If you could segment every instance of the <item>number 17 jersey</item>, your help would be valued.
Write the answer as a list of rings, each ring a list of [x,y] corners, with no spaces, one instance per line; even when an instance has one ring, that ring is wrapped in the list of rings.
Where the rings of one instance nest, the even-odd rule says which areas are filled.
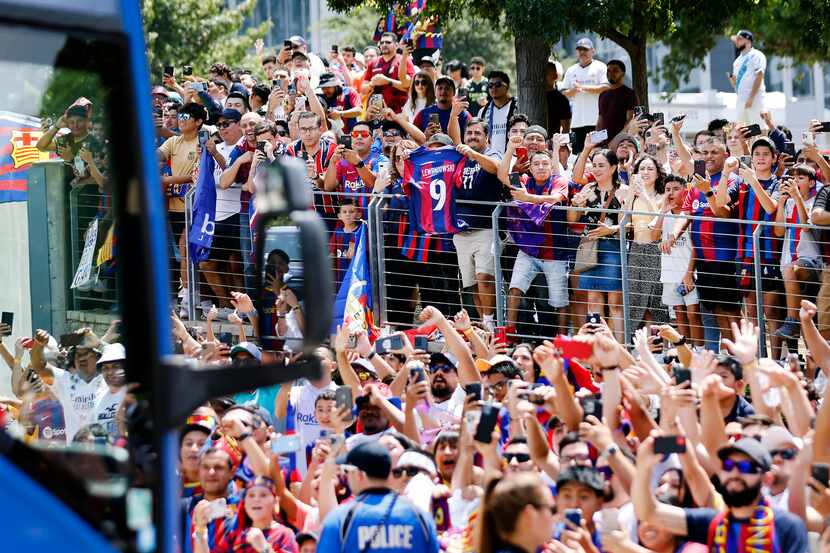
[[[454,234],[466,228],[466,223],[458,218],[456,213],[455,192],[462,184],[463,163],[464,157],[451,146],[446,146],[437,149],[419,148],[411,152],[409,158],[405,163],[404,176],[405,190],[410,199],[410,222],[415,231],[426,234]]]

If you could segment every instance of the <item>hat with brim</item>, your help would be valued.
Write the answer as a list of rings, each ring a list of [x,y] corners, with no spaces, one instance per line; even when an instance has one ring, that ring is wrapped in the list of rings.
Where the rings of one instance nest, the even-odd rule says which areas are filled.
[[[232,358],[239,353],[246,352],[259,361],[261,361],[261,351],[258,346],[250,342],[240,342],[240,343],[232,347],[230,351],[230,357]]]
[[[391,470],[391,458],[388,451],[385,446],[376,441],[371,441],[357,445],[346,454],[337,459],[337,464],[354,466],[371,478],[378,479],[387,479]]]
[[[759,465],[764,472],[769,470],[772,462],[771,457],[768,451],[760,442],[753,438],[742,438],[734,443],[721,448],[718,452],[718,457],[723,460],[733,453],[740,453],[745,455]]]
[[[612,150],[616,150],[622,142],[627,142],[633,145],[638,154],[640,150],[640,144],[638,139],[634,136],[630,134],[626,133],[620,133],[610,142],[608,147]]]
[[[97,365],[101,365],[106,363],[123,362],[126,358],[125,347],[119,343],[114,343],[112,344],[107,344],[104,348],[101,356],[97,361]]]
[[[760,444],[769,452],[775,450],[782,449],[786,446],[793,446],[799,450],[803,447],[803,440],[793,435],[783,426],[776,425],[768,428],[764,433]]]
[[[595,48],[592,42],[588,37],[583,37],[577,41],[576,45],[576,49],[587,49],[589,50]]]
[[[431,56],[425,56],[423,57],[422,57],[419,63],[419,66],[425,64],[425,63],[430,65],[434,68],[436,66],[435,62]]]
[[[397,462],[396,467],[416,467],[425,471],[434,477],[437,473],[435,463],[428,457],[422,453],[414,450],[409,450],[402,453]]]
[[[447,135],[443,133],[435,133],[427,140],[426,145],[429,146],[434,144],[438,144],[444,146],[452,146],[453,142],[451,138]]]
[[[335,74],[331,73],[324,73],[320,75],[319,82],[319,88],[336,87],[341,85],[341,84],[338,78]]]

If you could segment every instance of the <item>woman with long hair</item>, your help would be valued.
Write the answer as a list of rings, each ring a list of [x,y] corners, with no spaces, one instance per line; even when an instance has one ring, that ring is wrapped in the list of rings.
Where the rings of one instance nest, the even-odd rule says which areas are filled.
[[[651,223],[663,209],[665,188],[664,181],[665,175],[661,165],[656,158],[650,155],[642,155],[634,163],[630,171],[628,196],[625,205],[625,211],[631,211],[632,240],[629,244],[628,259],[629,291],[629,319],[631,323],[631,336],[641,322],[649,321],[668,323],[668,314],[662,303],[662,284],[660,278],[660,264],[661,254],[660,245],[661,231],[652,227]]]
[[[412,79],[412,83],[410,87],[408,99],[403,108],[403,111],[409,121],[413,121],[416,114],[425,107],[435,103],[435,89],[433,80],[429,73],[420,70]]]
[[[583,240],[597,240],[597,264],[579,275],[579,288],[588,291],[588,312],[608,316],[608,323],[618,341],[623,342],[623,314],[621,260],[619,234],[620,211],[628,189],[618,180],[619,161],[615,152],[607,149],[595,151],[590,134],[585,138],[585,145],[574,166],[572,180],[585,186],[571,199],[572,205],[581,209],[567,212],[568,221],[572,223],[579,222],[586,224]],[[586,175],[584,169],[589,156],[591,161],[592,171],[590,176]],[[609,313],[604,313],[607,304]]]
[[[536,472],[521,472],[494,479],[488,485],[482,504],[477,530],[477,546],[475,550],[481,553],[534,553],[544,544],[550,540],[554,529],[554,500],[550,490]]]

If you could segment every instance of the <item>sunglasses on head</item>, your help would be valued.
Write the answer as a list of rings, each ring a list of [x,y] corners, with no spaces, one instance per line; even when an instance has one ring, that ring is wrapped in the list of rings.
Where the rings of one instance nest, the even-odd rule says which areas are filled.
[[[191,119],[191,115],[186,113],[181,113],[177,115],[178,120],[187,120]]]
[[[392,469],[392,473],[395,478],[401,478],[405,472],[405,474],[410,477],[413,477],[418,474],[422,470],[420,468],[411,466],[409,467],[397,467]]]
[[[503,456],[505,460],[508,464],[512,462],[515,459],[518,463],[522,463],[530,461],[530,455],[527,453],[504,453]]]
[[[352,131],[351,132],[351,137],[354,138],[358,138],[360,137],[364,138],[368,138],[371,136],[371,132],[367,130],[354,130]]]
[[[724,472],[730,472],[736,468],[740,474],[759,474],[761,471],[761,467],[751,460],[746,460],[736,461],[732,459],[724,459],[722,463],[722,468]]]
[[[785,449],[775,449],[770,451],[770,455],[774,458],[774,457],[778,456],[785,460],[790,460],[794,459],[797,455],[797,449],[787,448]]]

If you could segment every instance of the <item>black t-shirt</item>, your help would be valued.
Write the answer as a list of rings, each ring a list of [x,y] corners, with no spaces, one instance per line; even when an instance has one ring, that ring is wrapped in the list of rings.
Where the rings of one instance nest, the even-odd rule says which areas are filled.
[[[573,117],[569,100],[559,91],[555,89],[546,93],[547,108],[548,112],[547,117],[547,130],[550,137],[552,134],[562,132],[561,120],[569,120]]]
[[[608,133],[608,138],[611,139],[625,128],[627,111],[633,110],[636,104],[636,95],[632,89],[624,85],[618,88],[605,91],[599,95],[598,104],[598,111],[602,121],[597,130],[607,129]]]
[[[471,159],[465,159],[462,177],[462,186],[456,190],[457,216],[462,220],[466,222],[470,230],[491,229],[492,225],[491,215],[494,207],[490,205],[472,204],[458,202],[458,200],[471,200],[493,202],[498,202],[503,199],[502,195],[503,185],[496,175],[484,171],[478,162]],[[484,153],[490,157],[501,159],[502,155],[498,152],[490,150]]]
[[[490,99],[488,91],[488,84],[489,80],[485,78],[478,83],[469,80],[467,84],[468,89],[469,105],[468,111],[474,116],[478,116],[478,114],[483,107],[479,103],[480,98],[485,98],[489,103]]]
[[[774,522],[774,544],[772,550],[782,553],[805,553],[808,547],[807,530],[802,520],[796,516],[784,511],[773,508]],[[705,508],[685,509],[687,528],[687,536],[690,541],[707,544],[710,524],[718,514],[717,510]],[[730,526],[746,525],[747,521],[736,519],[731,522]],[[731,527],[728,534],[733,535]]]
[[[830,264],[830,225],[821,230],[817,239],[818,240],[823,260],[825,264]],[[818,192],[814,200],[813,209],[819,208],[830,213],[830,186],[825,185]]]

